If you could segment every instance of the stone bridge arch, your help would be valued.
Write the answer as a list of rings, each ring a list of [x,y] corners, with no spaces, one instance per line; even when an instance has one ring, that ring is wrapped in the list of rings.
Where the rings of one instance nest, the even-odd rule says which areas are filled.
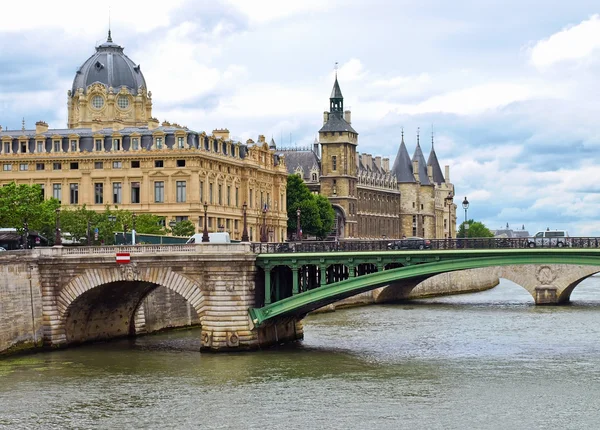
[[[509,280],[522,287],[530,293],[536,304],[559,304],[568,302],[572,292],[576,286],[589,276],[600,272],[600,266],[569,264],[530,264],[528,265],[514,265],[500,266],[495,268],[498,277]]]
[[[202,325],[206,311],[205,295],[200,283],[165,266],[140,268],[136,263],[113,267],[87,268],[69,281],[59,292],[56,303],[58,317],[52,329],[53,334],[62,334],[52,343],[75,343],[133,334],[135,314],[143,299],[155,288],[162,286],[178,294],[194,308]],[[107,308],[102,309],[102,300],[106,300]],[[118,296],[115,302],[111,303],[111,296]],[[105,290],[96,298],[95,290],[99,295],[101,289]],[[115,314],[111,314],[110,304]]]

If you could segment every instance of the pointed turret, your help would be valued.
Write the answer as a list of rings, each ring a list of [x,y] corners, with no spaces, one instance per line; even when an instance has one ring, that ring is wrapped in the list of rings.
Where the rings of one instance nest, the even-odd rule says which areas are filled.
[[[433,182],[437,184],[441,184],[445,182],[445,180],[440,167],[434,147],[434,138],[432,132],[432,142],[431,151],[428,157],[427,166],[431,166],[432,170],[433,178]]]
[[[413,155],[412,162],[418,161],[418,175],[421,185],[431,185],[427,172],[427,167],[423,153],[421,149],[419,140],[419,136],[417,133],[417,145],[415,151]]]
[[[269,145],[269,149],[274,150],[276,149],[276,144],[273,137],[272,137]]]
[[[335,82],[330,97],[330,109],[329,113],[325,112],[325,121],[324,125],[319,132],[336,132],[340,131],[345,132],[351,132],[357,134],[355,130],[351,127],[350,123],[345,120],[343,113],[344,113],[343,106],[343,96],[338,81],[336,72]]]
[[[413,173],[412,163],[405,144],[404,139],[403,130],[402,133],[401,144],[396,156],[391,172],[396,178],[398,183],[414,183],[415,181]]]

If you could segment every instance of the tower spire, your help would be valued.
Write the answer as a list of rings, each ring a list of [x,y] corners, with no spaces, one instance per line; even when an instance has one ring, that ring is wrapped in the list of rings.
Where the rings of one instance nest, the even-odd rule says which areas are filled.
[[[109,5],[109,10],[108,29],[108,33],[107,42],[112,43],[113,41],[111,35],[111,18],[110,11],[110,7]]]
[[[338,64],[336,61],[335,66],[335,80],[333,88],[330,97],[330,113],[343,113],[343,96],[338,82],[337,75],[337,70]]]
[[[417,146],[420,146],[420,127],[418,127],[417,130]]]
[[[404,143],[404,130],[402,126],[401,129],[401,143]]]
[[[434,150],[434,130],[433,125],[432,123],[431,130],[432,128],[431,135],[432,151]]]

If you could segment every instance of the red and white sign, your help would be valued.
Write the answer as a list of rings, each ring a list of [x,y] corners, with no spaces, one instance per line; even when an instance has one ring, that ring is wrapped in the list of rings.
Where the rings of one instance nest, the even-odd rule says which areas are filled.
[[[130,263],[130,253],[126,252],[117,252],[116,255],[116,263],[119,264],[126,264]]]

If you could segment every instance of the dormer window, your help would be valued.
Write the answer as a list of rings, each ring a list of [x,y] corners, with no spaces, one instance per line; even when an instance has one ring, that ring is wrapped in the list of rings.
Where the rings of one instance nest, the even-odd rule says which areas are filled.
[[[37,153],[41,153],[44,152],[44,142],[42,141],[37,141],[36,144],[36,151]]]
[[[178,149],[183,149],[184,147],[184,137],[178,137],[178,146],[177,144]]]
[[[119,139],[113,139],[113,151],[120,151],[121,149],[121,140]]]
[[[27,153],[27,142],[20,142],[20,152],[23,153]]]
[[[129,98],[126,96],[122,95],[120,96],[119,96],[117,100],[117,104],[120,109],[127,109],[129,106]]]
[[[53,143],[53,152],[60,152],[61,150],[61,141],[59,140],[54,140]]]
[[[155,140],[155,145],[156,149],[163,149],[163,142],[162,137],[156,137]]]
[[[317,175],[316,173],[312,173],[312,181],[315,182],[317,181]]]
[[[103,150],[103,139],[95,139],[95,151],[99,152]]]
[[[76,152],[77,150],[77,141],[75,140],[71,140],[70,143],[70,152]]]
[[[131,141],[131,146],[133,150],[139,150],[139,138],[132,138]]]

